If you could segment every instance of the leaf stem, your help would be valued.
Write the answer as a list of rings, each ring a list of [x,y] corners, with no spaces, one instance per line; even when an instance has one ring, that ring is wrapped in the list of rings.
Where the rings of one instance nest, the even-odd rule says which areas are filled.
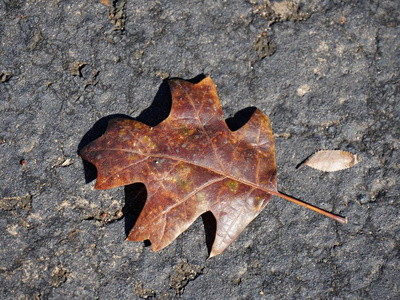
[[[281,193],[277,191],[278,192],[274,192],[270,193],[272,194],[290,201],[302,206],[319,213],[335,220],[343,224],[347,224],[347,218],[342,217],[329,212],[319,208],[307,203],[289,196]]]

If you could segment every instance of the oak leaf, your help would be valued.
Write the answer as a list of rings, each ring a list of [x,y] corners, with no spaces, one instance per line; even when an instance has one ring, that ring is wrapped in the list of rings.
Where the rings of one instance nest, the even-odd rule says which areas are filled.
[[[172,97],[172,106],[169,117],[156,126],[151,127],[135,120],[121,119],[110,120],[105,134],[79,151],[82,158],[94,164],[99,172],[95,188],[106,189],[138,182],[144,183],[147,189],[147,199],[142,211],[127,238],[132,241],[150,240],[154,252],[167,246],[193,223],[198,217],[206,212],[211,211],[216,220],[216,232],[210,255],[212,257],[222,252],[262,210],[274,194],[329,216],[343,223],[345,219],[331,214],[305,203],[277,192],[277,171],[275,159],[275,150],[271,125],[268,117],[257,108],[246,124],[236,131],[231,131],[225,122],[215,86],[209,76],[196,84],[181,80],[169,80]]]

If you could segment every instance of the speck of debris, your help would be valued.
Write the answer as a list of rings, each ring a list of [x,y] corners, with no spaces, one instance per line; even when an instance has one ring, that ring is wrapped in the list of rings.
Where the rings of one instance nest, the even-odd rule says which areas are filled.
[[[186,259],[182,260],[175,266],[174,271],[170,279],[170,287],[176,290],[176,294],[182,294],[184,290],[184,288],[188,283],[189,281],[193,280],[203,273],[203,271],[204,267],[196,265],[192,265],[188,263]]]
[[[7,82],[12,76],[11,73],[8,73],[0,72],[0,82],[3,83]]]
[[[19,209],[23,209],[27,211],[31,210],[32,196],[33,195],[27,194],[25,196],[19,197],[18,196],[14,197],[5,197],[0,200],[0,209],[7,211],[9,211]]]
[[[77,61],[72,63],[69,65],[69,71],[71,75],[76,76],[82,77],[81,71],[82,67],[86,65],[86,63],[85,62],[81,62]]]
[[[155,296],[155,292],[153,290],[146,288],[144,288],[142,283],[137,283],[135,286],[134,291],[135,295],[139,296],[138,297],[146,299],[150,297],[154,297]]]

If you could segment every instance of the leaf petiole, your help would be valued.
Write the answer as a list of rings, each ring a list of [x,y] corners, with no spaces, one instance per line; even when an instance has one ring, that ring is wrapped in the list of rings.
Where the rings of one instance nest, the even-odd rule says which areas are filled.
[[[271,192],[273,191],[269,192],[274,195],[282,198],[302,206],[319,213],[337,221],[343,224],[347,224],[347,218],[342,217],[329,212],[319,208],[307,203],[289,196],[279,192]]]

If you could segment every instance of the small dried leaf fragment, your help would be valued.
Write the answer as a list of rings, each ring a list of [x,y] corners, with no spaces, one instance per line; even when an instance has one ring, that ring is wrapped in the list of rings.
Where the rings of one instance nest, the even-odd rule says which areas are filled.
[[[359,162],[358,156],[349,152],[341,150],[322,150],[317,152],[304,161],[298,168],[298,169],[306,165],[315,169],[326,172],[331,172],[338,171],[349,168],[355,165]]]

